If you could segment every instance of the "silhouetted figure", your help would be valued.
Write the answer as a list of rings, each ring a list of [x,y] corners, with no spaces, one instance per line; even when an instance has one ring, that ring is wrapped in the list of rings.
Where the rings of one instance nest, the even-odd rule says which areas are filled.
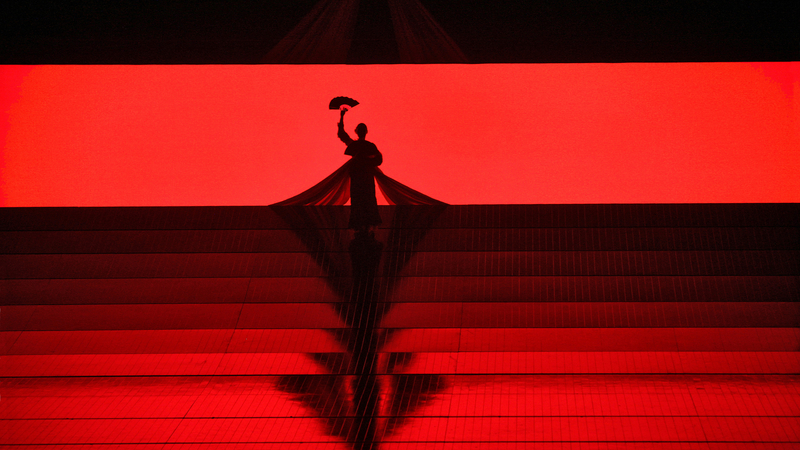
[[[349,221],[349,228],[354,229],[359,232],[367,232],[370,227],[380,224],[381,220],[378,210],[375,189],[375,168],[382,163],[382,155],[374,144],[364,139],[367,133],[367,126],[361,122],[355,129],[358,139],[354,141],[344,129],[344,117],[346,110],[342,109],[338,126],[338,137],[348,146],[344,154],[352,157],[348,168],[350,177],[350,187],[351,213]]]
[[[352,157],[345,164],[321,181],[310,188],[286,200],[273,204],[273,206],[304,206],[345,205],[349,199],[351,203],[351,214],[348,227],[362,234],[368,233],[370,227],[380,224],[381,220],[377,206],[375,185],[377,185],[389,205],[410,205],[445,206],[446,204],[419,192],[387,176],[378,166],[382,164],[382,155],[374,144],[365,140],[368,128],[362,123],[356,127],[357,140],[353,140],[344,130],[343,119],[347,109],[340,109],[341,113],[338,129],[338,136],[347,146],[345,154]],[[357,101],[347,97],[337,97],[330,101],[329,109],[335,109],[357,105]]]

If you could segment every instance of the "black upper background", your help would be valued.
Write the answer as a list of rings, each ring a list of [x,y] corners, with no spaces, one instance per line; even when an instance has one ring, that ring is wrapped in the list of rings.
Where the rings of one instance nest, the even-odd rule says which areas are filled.
[[[766,0],[731,0],[725,1],[671,0],[582,0],[507,1],[493,0],[421,0],[428,10],[473,63],[719,61],[782,61],[800,59],[800,24],[797,2],[774,2]],[[163,64],[256,63],[309,12],[317,0],[152,1],[138,0],[23,1],[11,1],[0,7],[2,25],[0,63],[21,64],[47,63],[52,64]],[[399,63],[394,38],[361,36],[372,44],[347,57],[350,63]],[[364,2],[387,2],[383,0],[360,0]]]

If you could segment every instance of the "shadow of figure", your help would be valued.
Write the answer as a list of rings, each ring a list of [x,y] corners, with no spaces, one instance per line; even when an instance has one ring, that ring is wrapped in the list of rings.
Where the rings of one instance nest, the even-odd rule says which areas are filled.
[[[354,323],[348,349],[351,353],[351,371],[355,376],[353,383],[353,402],[355,413],[351,440],[356,450],[370,450],[376,447],[376,431],[380,388],[377,378],[378,367],[379,321],[385,314],[388,309],[388,304],[376,301],[376,276],[383,247],[371,234],[358,233],[348,246],[352,267],[352,290],[349,314],[344,315],[354,318],[359,323]]]
[[[349,246],[353,280],[350,307],[345,311],[340,308],[339,313],[342,318],[351,318],[353,332],[349,341],[351,356],[351,371],[355,376],[353,384],[354,423],[350,438],[355,450],[376,450],[384,437],[392,434],[401,427],[411,413],[426,403],[427,399],[446,387],[446,380],[439,374],[402,374],[403,369],[413,363],[414,353],[389,353],[384,361],[379,361],[379,352],[382,346],[391,340],[392,331],[380,328],[380,321],[391,309],[392,304],[383,301],[378,284],[379,266],[384,245],[369,234],[357,234]],[[379,381],[378,373],[385,373]],[[382,405],[381,398],[385,399]]]
[[[415,360],[415,353],[388,353],[382,350],[392,339],[396,330],[383,328],[381,321],[395,304],[387,300],[400,279],[399,274],[414,257],[416,246],[445,207],[438,206],[397,206],[390,208],[389,230],[380,229],[381,241],[371,232],[358,232],[351,234],[340,228],[344,221],[343,210],[323,207],[272,207],[288,223],[318,264],[326,273],[326,282],[341,300],[330,304],[347,328],[328,330],[344,349],[344,353],[317,353],[308,355],[330,375],[293,375],[280,377],[278,388],[296,394],[296,400],[316,411],[328,435],[337,436],[357,450],[375,450],[386,437],[398,432],[409,418],[447,385],[445,377],[437,374],[403,373]]]

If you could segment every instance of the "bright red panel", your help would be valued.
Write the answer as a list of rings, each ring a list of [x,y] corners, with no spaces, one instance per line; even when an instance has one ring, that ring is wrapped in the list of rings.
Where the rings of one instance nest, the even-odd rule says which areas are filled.
[[[327,109],[328,100],[337,95],[351,96],[362,102],[346,116],[349,132],[361,121],[369,124],[369,137],[385,155],[384,172],[416,189],[449,203],[632,203],[685,202],[800,202],[800,139],[797,126],[800,62],[770,63],[590,64],[557,65],[198,66],[2,66],[3,89],[0,134],[3,138],[2,200],[8,206],[216,205],[269,204],[299,193],[332,172],[346,160],[343,144],[336,138],[337,113]]]

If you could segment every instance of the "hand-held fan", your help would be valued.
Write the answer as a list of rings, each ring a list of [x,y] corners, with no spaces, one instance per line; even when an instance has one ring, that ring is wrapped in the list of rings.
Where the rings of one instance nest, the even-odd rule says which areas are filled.
[[[335,110],[338,109],[349,109],[359,104],[359,102],[351,98],[347,97],[340,96],[332,99],[329,104],[329,109]]]

